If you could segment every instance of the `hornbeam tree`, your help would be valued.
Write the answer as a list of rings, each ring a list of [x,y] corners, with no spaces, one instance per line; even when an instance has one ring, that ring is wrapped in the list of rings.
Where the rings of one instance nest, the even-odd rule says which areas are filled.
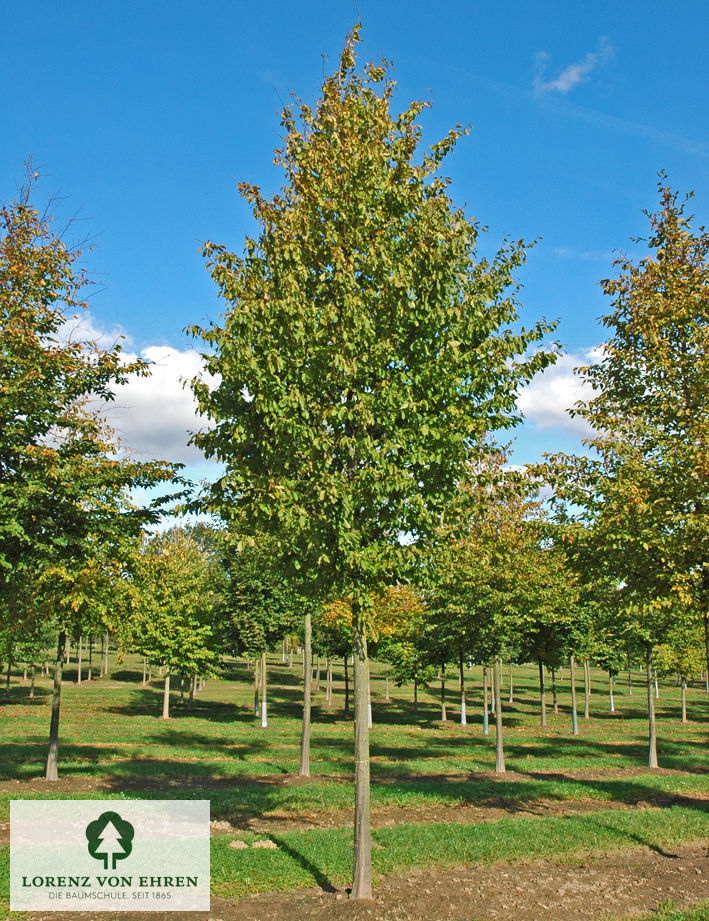
[[[8,623],[17,631],[33,630],[33,618],[55,615],[58,637],[46,779],[57,780],[57,754],[62,670],[66,632],[76,630],[79,612],[87,606],[86,586],[99,584],[121,565],[117,547],[140,532],[141,525],[157,520],[157,509],[140,510],[130,500],[131,489],[172,479],[176,468],[160,461],[142,463],[121,457],[114,435],[95,412],[87,411],[87,402],[113,399],[114,389],[134,373],[147,374],[147,365],[141,361],[125,363],[119,345],[103,350],[90,341],[67,340],[66,329],[75,312],[87,307],[79,298],[88,280],[79,265],[80,253],[65,246],[30,201],[33,176],[16,202],[0,207],[0,633]],[[96,580],[99,559],[104,570]]]
[[[479,227],[453,206],[438,168],[465,130],[459,126],[419,157],[421,134],[417,119],[426,105],[416,101],[398,116],[391,113],[395,83],[387,77],[387,65],[356,67],[358,29],[348,36],[337,73],[325,80],[315,108],[297,99],[282,112],[285,141],[274,162],[286,172],[283,190],[268,200],[255,185],[241,184],[240,191],[252,206],[259,232],[246,240],[242,256],[210,241],[203,250],[227,310],[222,323],[192,330],[207,343],[206,368],[220,380],[213,390],[205,380],[193,382],[200,409],[215,425],[194,438],[207,455],[222,460],[227,470],[210,492],[211,503],[242,534],[265,532],[280,543],[280,554],[317,595],[347,599],[352,606],[355,697],[355,809],[353,898],[371,898],[367,697],[367,624],[372,594],[393,581],[416,546],[435,530],[471,445],[482,433],[515,423],[517,388],[554,359],[551,349],[530,349],[553,329],[545,321],[520,329],[515,271],[525,261],[525,244],[508,241],[490,261],[476,254]],[[408,547],[399,539],[403,533],[412,536]]]
[[[235,539],[228,540],[225,561],[228,574],[227,609],[221,627],[222,639],[235,654],[245,653],[261,662],[255,670],[255,679],[260,676],[260,711],[262,728],[267,728],[267,690],[266,653],[294,630],[302,609],[307,606],[288,583],[277,572],[273,542],[262,536],[254,540],[245,540],[235,547]],[[305,748],[309,741],[309,706],[303,720],[308,723],[308,730]],[[309,699],[309,686],[306,678],[304,696]],[[256,682],[255,703],[259,697],[258,682]]]
[[[703,228],[692,231],[692,217],[685,213],[686,202],[664,185],[665,175],[659,177],[660,208],[650,215],[649,253],[636,262],[622,255],[616,262],[619,276],[601,283],[613,306],[602,322],[611,332],[597,364],[579,370],[593,390],[592,398],[575,407],[596,431],[588,443],[595,453],[588,457],[556,456],[548,468],[558,493],[576,523],[581,547],[616,585],[614,609],[628,640],[645,649],[649,723],[649,766],[657,767],[656,740],[652,686],[653,650],[686,614],[688,604],[702,613],[709,660],[709,465],[709,418],[705,410],[709,396],[709,236]]]
[[[169,719],[170,682],[171,675],[178,674],[193,678],[206,675],[212,671],[218,659],[215,623],[219,618],[223,604],[224,579],[220,569],[188,531],[176,526],[163,534],[156,535],[147,541],[136,567],[136,611],[129,626],[132,634],[129,644],[150,662],[165,668],[162,719]]]

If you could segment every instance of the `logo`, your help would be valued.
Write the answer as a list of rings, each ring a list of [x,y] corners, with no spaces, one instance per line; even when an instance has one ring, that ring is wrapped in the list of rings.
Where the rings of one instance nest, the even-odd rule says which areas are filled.
[[[74,800],[12,800],[10,804],[10,901],[12,911],[46,912],[50,911],[115,912],[148,912],[191,911],[208,912],[210,904],[210,806],[207,800],[123,800],[118,801]],[[0,896],[3,887],[0,871]]]
[[[116,862],[129,856],[132,850],[132,843],[134,836],[134,828],[131,823],[121,818],[117,812],[108,811],[101,814],[98,819],[88,824],[85,830],[89,854],[97,860],[102,860],[104,869],[116,869]]]

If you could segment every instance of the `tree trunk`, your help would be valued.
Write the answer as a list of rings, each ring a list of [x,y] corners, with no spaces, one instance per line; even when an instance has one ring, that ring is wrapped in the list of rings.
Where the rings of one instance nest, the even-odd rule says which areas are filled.
[[[332,663],[329,655],[326,659],[326,703],[331,706],[332,700]]]
[[[92,662],[93,640],[93,634],[90,633],[88,639],[88,669],[87,680],[90,681],[92,680]]]
[[[503,730],[501,700],[502,662],[499,657],[493,666],[494,695],[496,702],[495,710],[496,732],[496,760],[495,773],[505,773],[504,751],[503,744]]]
[[[35,668],[34,663],[31,667],[31,683],[29,697],[34,699],[35,683]]]
[[[104,676],[108,676],[109,669],[108,668],[109,639],[108,630],[104,634],[105,643],[104,650],[104,666],[103,673],[104,671]]]
[[[646,645],[646,671],[648,702],[649,745],[649,753],[648,764],[650,768],[658,768],[657,752],[656,729],[653,689],[653,674],[652,651],[652,645],[648,642]]]
[[[104,677],[104,645],[105,637],[102,633],[101,639],[100,658],[100,677]]]
[[[11,677],[12,663],[12,652],[10,654],[7,665],[6,677],[5,690],[5,698],[9,700],[10,692]]]
[[[196,686],[197,680],[197,676],[193,675],[190,679],[189,695],[187,709],[192,711],[194,703],[194,697]]]
[[[545,693],[545,685],[544,678],[543,663],[539,660],[538,664],[540,695],[541,717],[541,726],[544,727],[547,725],[546,702]]]
[[[615,712],[614,702],[613,679],[612,673],[609,670],[608,674],[609,684],[609,698],[610,712],[613,713]]]
[[[82,681],[82,639],[81,634],[78,639],[77,650],[78,650],[77,661],[77,685],[81,685]]]
[[[584,660],[584,695],[585,699],[584,704],[584,719],[590,719],[590,697],[591,693],[590,670],[590,664],[588,660]]]
[[[371,845],[370,826],[370,778],[368,708],[368,665],[366,631],[363,613],[357,606],[353,606],[354,693],[354,731],[355,787],[354,836],[352,899],[372,899]]]
[[[572,702],[572,732],[574,736],[579,734],[578,724],[575,679],[575,663],[574,656],[570,655],[569,663],[570,667],[571,700]]]
[[[445,663],[441,668],[440,674],[441,688],[441,721],[443,722],[447,721],[446,700],[446,686]]]
[[[168,669],[165,675],[164,681],[163,700],[162,719],[169,719],[170,688],[170,673]]]
[[[511,661],[509,664],[509,696],[508,701],[511,705],[513,702],[513,665]]]
[[[556,680],[556,669],[552,667],[551,671],[552,675],[552,688],[553,710],[554,714],[558,716],[558,702]]]
[[[344,678],[345,690],[344,713],[345,715],[349,715],[350,710],[350,706],[349,681],[349,676],[347,656],[344,656]]]
[[[628,695],[632,696],[633,691],[632,678],[631,664],[630,659],[630,655],[628,652],[627,657],[627,671],[628,691]]]
[[[59,634],[55,667],[50,727],[49,748],[46,766],[45,780],[50,781],[58,781],[58,737],[62,680],[63,658],[67,640],[65,631],[63,629]]]
[[[413,700],[414,710],[416,713],[418,709],[418,682],[417,678],[414,678]]]
[[[316,670],[315,689],[316,693],[320,691],[321,679],[321,668],[320,657],[318,654],[316,662]]]
[[[144,655],[143,659],[142,678],[142,683],[141,681],[142,687],[146,685],[147,662],[147,659]]]
[[[310,777],[310,738],[311,716],[311,684],[309,680],[304,680],[303,714],[302,719],[299,776]],[[312,654],[312,617],[309,608],[304,617],[304,654],[306,662],[306,674],[310,675],[310,669]],[[319,660],[318,662],[318,682],[319,680]]]
[[[466,695],[465,680],[463,655],[461,651],[459,658],[459,677],[461,700],[460,719],[460,723],[463,727],[467,725],[467,710]]]
[[[268,725],[267,714],[267,672],[266,653],[265,650],[261,652],[261,727],[266,729]],[[308,671],[307,676],[307,680],[310,681],[310,674]]]
[[[659,699],[659,688],[657,674],[658,673],[654,672],[654,683],[655,699]]]
[[[367,721],[368,729],[371,729],[373,725],[371,697],[371,684],[370,663],[367,657]]]
[[[260,689],[260,669],[259,660],[255,658],[254,663],[254,718],[258,718],[260,711],[260,703],[259,699]]]
[[[385,672],[385,701],[390,701],[389,680],[389,665],[387,665]]]
[[[681,722],[685,725],[687,722],[686,695],[686,690],[687,684],[686,679],[683,675],[681,678]]]
[[[487,665],[483,665],[483,735],[489,735],[488,709],[488,676]]]

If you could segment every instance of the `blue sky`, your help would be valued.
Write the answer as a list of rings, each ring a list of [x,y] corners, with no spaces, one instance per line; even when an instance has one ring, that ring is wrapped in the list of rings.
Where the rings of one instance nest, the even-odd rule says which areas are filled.
[[[429,99],[433,107],[421,117],[426,142],[434,142],[459,121],[474,128],[446,163],[454,200],[490,228],[487,251],[505,236],[539,240],[523,273],[524,316],[558,318],[558,334],[570,355],[521,399],[529,420],[516,438],[514,458],[518,463],[538,458],[542,451],[575,448],[580,430],[562,412],[579,394],[570,372],[604,337],[597,320],[607,309],[597,281],[612,274],[613,250],[633,251],[629,238],[646,233],[644,210],[656,207],[656,172],[664,168],[674,189],[697,192],[692,209],[704,223],[709,212],[709,133],[707,123],[706,63],[709,5],[702,2],[501,2],[407,2],[405,7],[382,0],[285,3],[197,2],[190,0],[67,0],[61,3],[27,0],[0,8],[1,115],[0,200],[13,199],[28,155],[42,174],[35,200],[64,195],[57,211],[63,219],[78,212],[75,235],[96,237],[87,263],[97,278],[86,327],[109,336],[121,329],[128,338],[127,348],[156,361],[156,375],[121,392],[112,420],[135,450],[185,460],[194,475],[209,474],[194,450],[184,448],[185,429],[199,427],[179,380],[199,367],[183,328],[219,314],[221,308],[198,250],[207,238],[239,250],[254,223],[235,186],[244,179],[273,193],[281,183],[271,157],[280,140],[279,111],[290,90],[311,101],[317,97],[323,73],[334,68],[348,28],[362,18],[361,59],[393,61],[400,109],[414,98]]]

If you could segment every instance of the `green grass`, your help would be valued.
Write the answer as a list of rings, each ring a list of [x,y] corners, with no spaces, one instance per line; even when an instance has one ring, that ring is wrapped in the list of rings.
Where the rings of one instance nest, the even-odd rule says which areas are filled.
[[[188,776],[192,780],[291,774],[297,770],[299,742],[300,668],[290,669],[271,663],[270,726],[263,732],[252,717],[250,678],[242,664],[231,669],[226,680],[211,681],[191,715],[179,707],[173,694],[173,721],[159,720],[161,690],[157,679],[151,688],[141,688],[136,662],[129,660],[117,668],[110,679],[76,685],[66,682],[63,691],[60,757],[62,775],[106,776],[116,780],[160,776],[167,780]],[[606,676],[595,672],[591,721],[581,720],[581,736],[571,738],[567,682],[560,683],[561,714],[550,714],[546,730],[538,725],[536,675],[531,667],[515,669],[515,704],[504,704],[507,769],[527,773],[640,766],[646,761],[646,719],[642,688],[637,685],[631,698],[620,677],[616,686],[616,714],[607,713]],[[468,673],[470,726],[461,728],[456,722],[458,693],[454,681],[449,681],[448,704],[453,719],[441,724],[435,689],[422,693],[418,712],[414,712],[409,689],[394,689],[394,700],[384,702],[381,676],[375,667],[372,692],[375,723],[372,733],[372,778],[384,781],[400,775],[457,774],[494,770],[494,728],[486,738],[481,732],[480,669]],[[48,728],[49,682],[43,679],[34,702],[27,698],[27,688],[15,680],[9,705],[0,708],[0,727],[4,742],[0,755],[0,777],[23,778],[41,776]],[[705,742],[709,720],[709,707],[702,687],[690,689],[690,724],[679,724],[679,690],[669,681],[664,684],[658,706],[660,764],[683,771],[708,767]],[[312,771],[316,775],[347,778],[352,772],[352,724],[342,713],[342,675],[337,673],[336,706],[326,708],[322,692],[315,695]]]
[[[486,737],[481,730],[481,669],[467,673],[469,726],[458,726],[458,682],[448,681],[449,722],[441,723],[437,686],[423,692],[415,712],[409,688],[391,688],[392,701],[384,701],[381,668],[373,667],[372,693],[375,724],[371,736],[372,801],[374,816],[379,809],[408,809],[411,823],[374,830],[374,868],[378,874],[402,872],[409,868],[535,857],[565,858],[583,852],[644,846],[663,847],[709,834],[709,754],[709,702],[702,686],[689,689],[689,724],[679,723],[679,690],[670,679],[662,683],[658,708],[660,765],[672,771],[660,774],[646,769],[647,728],[641,675],[636,673],[634,694],[628,695],[624,677],[616,683],[616,714],[608,713],[606,674],[593,670],[592,719],[580,719],[580,737],[570,736],[568,671],[559,685],[560,713],[555,716],[549,706],[549,726],[540,728],[536,669],[515,667],[515,703],[503,699],[507,776],[494,776],[494,725]],[[112,663],[111,677],[75,686],[72,665],[63,688],[59,776],[79,784],[67,794],[41,782],[49,720],[49,680],[39,680],[35,700],[28,699],[28,687],[14,676],[9,702],[0,707],[0,778],[10,782],[0,794],[0,820],[6,822],[12,797],[139,798],[209,798],[214,819],[227,819],[237,826],[256,816],[327,817],[335,827],[273,834],[278,850],[229,849],[232,834],[213,838],[213,890],[227,896],[312,885],[346,885],[351,871],[352,721],[343,713],[342,670],[336,671],[335,705],[326,707],[323,692],[315,693],[311,782],[295,784],[289,780],[297,770],[300,728],[301,675],[299,665],[290,670],[275,659],[270,663],[269,728],[263,731],[253,718],[251,676],[242,663],[230,667],[223,679],[210,681],[190,714],[173,694],[171,721],[160,721],[161,687],[157,678],[152,687],[141,688],[139,662],[129,657],[124,664]],[[586,799],[615,804],[662,803],[664,809],[603,810],[581,815],[507,818],[473,825],[416,821],[418,808],[455,806],[487,804],[521,809],[533,802],[571,803]],[[0,892],[7,891],[7,849],[0,856]],[[83,780],[102,782],[99,790],[84,786]],[[685,916],[667,914],[667,921],[684,921]]]
[[[709,921],[709,901],[694,906],[690,908],[678,909],[673,907],[672,903],[667,903],[651,914],[639,919],[637,915],[634,915],[632,921]]]
[[[375,830],[373,834],[373,867],[375,878],[385,874],[399,874],[415,868],[447,868],[461,865],[546,858],[573,859],[599,852],[621,851],[644,846],[666,853],[680,843],[706,837],[709,833],[709,812],[672,807],[634,811],[600,811],[592,814],[530,818],[507,818],[475,825],[452,823],[413,823]],[[249,844],[267,836],[279,846],[275,850],[251,848],[239,850],[229,847],[234,835],[217,835],[212,838],[212,893],[223,897],[236,898],[259,892],[280,891],[309,886],[343,887],[348,883],[351,870],[352,830],[347,828],[294,831],[268,835],[240,834],[235,836]],[[9,851],[7,847],[0,851],[0,881],[9,886],[8,868]]]

